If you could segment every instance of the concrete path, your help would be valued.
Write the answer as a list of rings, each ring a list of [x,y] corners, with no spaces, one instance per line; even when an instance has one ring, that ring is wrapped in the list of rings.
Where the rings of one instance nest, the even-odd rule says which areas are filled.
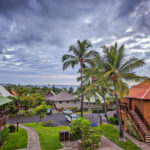
[[[118,146],[105,137],[103,135],[102,139],[101,144],[100,142],[99,148],[95,149],[98,150],[124,150]],[[67,141],[65,142],[61,142],[63,148],[61,149],[58,150],[79,150],[79,145],[77,141]]]
[[[23,128],[27,131],[28,137],[28,143],[27,148],[23,149],[19,149],[22,150],[41,150],[40,143],[39,142],[39,138],[36,132],[33,128],[29,127],[27,127],[23,125],[20,124],[19,127]]]
[[[145,143],[136,139],[130,135],[129,134],[128,132],[124,131],[124,133],[125,137],[126,137],[134,143],[143,150],[150,150],[150,144],[149,143]],[[115,126],[115,128],[119,130],[119,126]]]
[[[96,150],[124,150],[121,148],[117,145],[105,137],[103,135],[102,140],[98,149]]]

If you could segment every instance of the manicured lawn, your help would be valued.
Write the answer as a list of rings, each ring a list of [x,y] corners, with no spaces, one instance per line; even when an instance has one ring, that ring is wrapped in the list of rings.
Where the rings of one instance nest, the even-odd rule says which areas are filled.
[[[42,150],[55,150],[61,148],[62,148],[62,147],[59,141],[59,131],[62,130],[69,130],[69,127],[46,127],[42,125],[44,124],[40,123],[38,124],[36,123],[27,123],[23,125],[28,126],[34,128],[39,136],[40,143]]]
[[[27,134],[26,130],[25,130],[21,128],[20,127],[18,132],[11,133],[9,134],[7,142],[0,148],[0,150],[14,150],[22,148],[26,148],[27,146]]]
[[[113,127],[113,125],[107,125],[103,124],[101,127],[102,129],[103,135],[109,139],[114,143],[121,147],[122,148],[126,150],[141,150],[139,147],[128,139],[126,139],[126,142],[121,142],[118,140],[119,132],[116,128]]]

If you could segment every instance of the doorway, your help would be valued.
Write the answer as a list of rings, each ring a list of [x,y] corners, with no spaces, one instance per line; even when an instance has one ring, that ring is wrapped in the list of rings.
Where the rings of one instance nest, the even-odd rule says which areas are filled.
[[[129,109],[132,110],[132,99],[129,99]]]

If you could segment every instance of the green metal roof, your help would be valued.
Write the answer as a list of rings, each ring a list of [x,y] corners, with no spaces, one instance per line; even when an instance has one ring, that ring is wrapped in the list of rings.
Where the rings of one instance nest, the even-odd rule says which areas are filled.
[[[1,96],[0,97],[0,106],[1,106],[8,103],[12,102],[12,100],[8,98]]]
[[[96,92],[97,99],[102,103],[104,103],[103,98],[100,96],[101,95]],[[90,103],[95,103],[95,96],[94,95],[90,97]],[[89,102],[87,98],[85,96],[84,98],[84,102]],[[110,96],[108,95],[107,93],[105,96],[106,98]],[[78,95],[73,95],[77,98],[78,98]]]

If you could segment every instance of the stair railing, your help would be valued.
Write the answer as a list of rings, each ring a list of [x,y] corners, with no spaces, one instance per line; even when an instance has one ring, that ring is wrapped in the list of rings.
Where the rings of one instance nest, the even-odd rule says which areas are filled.
[[[130,108],[129,110],[127,106],[127,112],[135,124],[138,130],[142,135],[144,138],[145,136],[145,134],[143,130],[138,123],[134,116],[130,110]]]
[[[140,118],[143,122],[147,128],[149,130],[150,130],[150,126],[146,120],[144,116],[135,104],[135,111],[139,116]]]

